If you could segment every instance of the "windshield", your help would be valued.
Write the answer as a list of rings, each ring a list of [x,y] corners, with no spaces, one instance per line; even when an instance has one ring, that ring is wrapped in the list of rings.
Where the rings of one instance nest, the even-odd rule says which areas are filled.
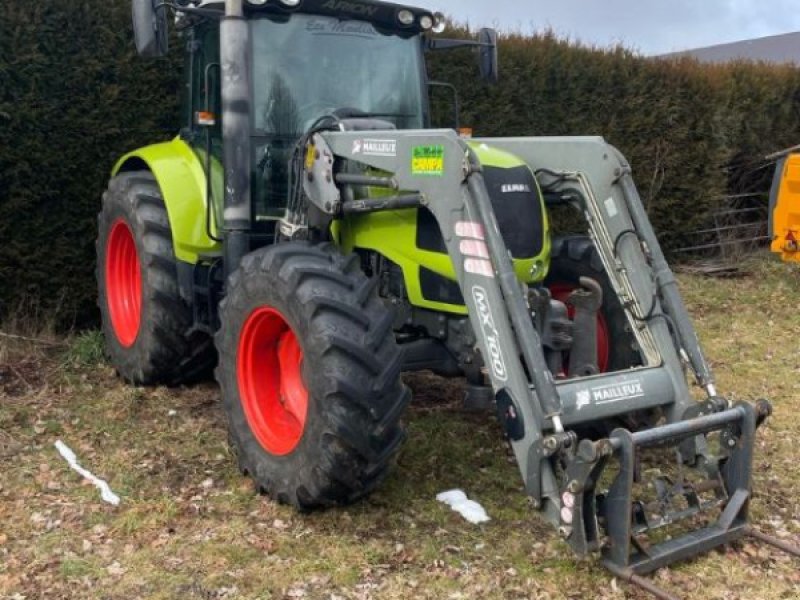
[[[420,129],[424,127],[423,105],[422,50],[419,39],[380,34],[370,23],[295,13],[288,21],[277,22],[264,18],[252,20],[252,40],[254,176],[253,180],[254,208],[257,222],[283,217],[288,190],[289,162],[298,139],[320,118],[338,109],[356,109],[390,122],[399,129]]]
[[[257,132],[262,134],[298,136],[304,132],[320,117],[342,108],[349,108],[380,116],[400,129],[423,128],[423,101],[421,67],[421,47],[417,37],[406,39],[393,35],[382,35],[371,24],[360,21],[343,21],[335,18],[301,14],[296,14],[287,22],[274,22],[265,18],[252,21],[254,108],[254,121]]]

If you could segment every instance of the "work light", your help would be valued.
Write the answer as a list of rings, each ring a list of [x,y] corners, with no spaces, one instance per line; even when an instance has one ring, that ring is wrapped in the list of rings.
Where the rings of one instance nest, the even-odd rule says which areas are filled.
[[[398,21],[405,26],[411,26],[414,22],[414,15],[412,11],[405,9],[403,9],[398,12],[397,17]]]
[[[432,31],[435,33],[441,33],[445,30],[446,24],[446,18],[444,14],[440,12],[436,12],[434,15],[434,25]]]

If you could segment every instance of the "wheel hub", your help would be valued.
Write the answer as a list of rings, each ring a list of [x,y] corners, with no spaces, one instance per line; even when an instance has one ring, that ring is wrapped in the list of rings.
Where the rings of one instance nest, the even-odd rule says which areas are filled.
[[[138,336],[141,322],[142,302],[142,290],[141,267],[132,230],[124,219],[119,219],[113,224],[108,238],[106,250],[106,292],[109,314],[113,330],[120,344],[126,348],[132,347]]]
[[[238,348],[237,375],[242,406],[252,434],[264,449],[273,455],[284,456],[294,451],[302,438],[305,428],[308,410],[308,392],[302,377],[303,352],[296,335],[280,312],[270,307],[263,307],[253,311],[242,327]]]

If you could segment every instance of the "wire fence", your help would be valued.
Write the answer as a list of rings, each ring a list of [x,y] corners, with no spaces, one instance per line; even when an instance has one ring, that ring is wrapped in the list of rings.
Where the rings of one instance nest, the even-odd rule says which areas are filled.
[[[677,249],[675,253],[681,262],[693,263],[702,263],[709,272],[728,272],[737,270],[743,258],[769,246],[771,239],[769,229],[769,193],[765,191],[727,196],[723,199],[723,207],[712,214],[710,227],[689,233],[690,245]]]

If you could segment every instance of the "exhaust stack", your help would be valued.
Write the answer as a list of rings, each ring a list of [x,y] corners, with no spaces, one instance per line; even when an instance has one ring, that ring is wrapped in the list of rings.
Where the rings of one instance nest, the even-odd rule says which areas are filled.
[[[249,28],[244,17],[243,0],[226,0],[224,17],[220,25],[220,53],[222,77],[223,144],[224,182],[224,245],[226,277],[237,269],[242,259],[250,250],[249,241],[252,227],[251,184],[250,172],[251,160],[250,116],[251,78],[248,50],[249,46]]]

